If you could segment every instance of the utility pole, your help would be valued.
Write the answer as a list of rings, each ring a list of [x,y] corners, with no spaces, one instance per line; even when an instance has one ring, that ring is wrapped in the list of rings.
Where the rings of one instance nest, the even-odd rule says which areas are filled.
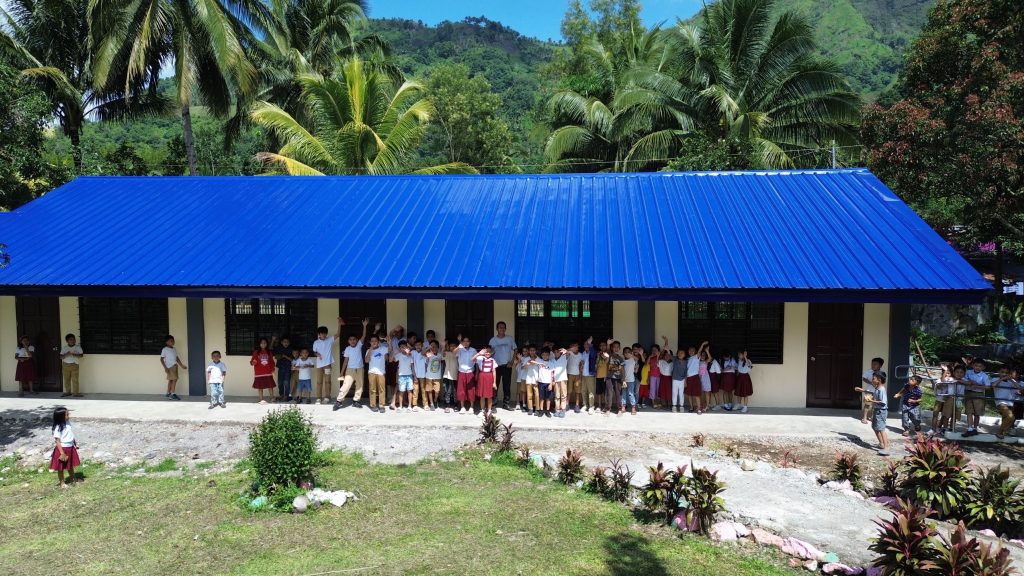
[[[834,138],[831,142],[831,166],[833,170],[837,167],[836,158],[836,148],[835,141]]]

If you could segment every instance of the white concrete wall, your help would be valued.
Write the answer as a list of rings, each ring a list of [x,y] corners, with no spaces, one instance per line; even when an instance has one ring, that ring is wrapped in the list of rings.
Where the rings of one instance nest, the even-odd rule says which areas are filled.
[[[515,336],[515,325],[516,315],[515,300],[496,300],[494,303],[493,318],[495,327],[499,321],[505,321],[508,335]]]
[[[428,330],[434,330],[439,342],[445,337],[446,316],[445,315],[445,301],[440,299],[425,299],[423,302],[423,311],[424,333]]]
[[[662,336],[668,337],[670,348],[674,350],[678,348],[679,303],[675,301],[655,301],[655,341],[659,346],[663,346]]]
[[[614,301],[612,313],[613,331],[612,337],[620,342],[623,347],[630,346],[638,340],[638,301]]]
[[[807,303],[785,303],[784,310],[783,364],[761,364],[756,357],[751,359],[755,364],[751,374],[753,383],[754,393],[750,400],[750,406],[773,407],[806,407],[808,327],[809,307]]]
[[[862,366],[869,367],[871,358],[880,357],[886,360],[885,368],[891,376],[895,365],[903,362],[892,363],[889,357],[889,336],[890,304],[872,304],[864,304],[863,356]]]
[[[6,392],[17,391],[19,386],[15,380],[16,363],[14,359],[15,351],[18,346],[18,339],[16,317],[16,301],[14,296],[0,296],[0,389]]]
[[[387,329],[389,333],[392,328],[397,325],[401,325],[406,328],[406,332],[408,332],[408,313],[407,300],[403,299],[386,299],[386,311],[388,324]]]

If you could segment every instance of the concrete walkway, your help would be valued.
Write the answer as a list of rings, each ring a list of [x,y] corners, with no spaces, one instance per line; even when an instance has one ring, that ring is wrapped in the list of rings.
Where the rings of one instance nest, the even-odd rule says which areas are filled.
[[[497,409],[501,423],[513,423],[519,429],[667,432],[684,435],[700,432],[717,435],[743,435],[801,437],[842,436],[860,438],[873,444],[874,439],[869,427],[859,421],[857,412],[848,410],[756,408],[747,413],[715,411],[703,414],[676,414],[665,411],[642,411],[637,415],[591,415],[569,412],[565,418],[532,417],[524,413]],[[61,398],[56,393],[20,398],[6,392],[0,396],[0,418],[48,418],[55,406],[64,405],[71,409],[75,418],[93,420],[115,420],[181,422],[222,422],[254,424],[269,412],[284,405],[259,405],[250,398],[228,399],[227,408],[210,410],[205,398],[172,401],[151,396],[91,395],[84,398]],[[383,414],[350,407],[334,412],[331,405],[304,405],[299,406],[318,425],[406,427],[478,427],[482,419],[479,415],[421,411],[401,413],[389,410]],[[890,419],[890,427],[898,429],[899,419]]]

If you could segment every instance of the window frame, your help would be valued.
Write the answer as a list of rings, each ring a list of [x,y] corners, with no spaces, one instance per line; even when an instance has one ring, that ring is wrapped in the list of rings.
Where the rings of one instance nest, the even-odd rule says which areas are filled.
[[[251,355],[259,338],[264,337],[271,339],[275,336],[290,336],[292,346],[311,346],[318,326],[318,299],[251,298],[225,298],[225,355],[246,356]],[[241,304],[248,300],[251,312],[247,313],[237,312],[236,303]],[[263,312],[262,307],[266,302],[272,310],[280,305],[284,307],[283,312]],[[251,342],[243,343],[238,332],[251,333]],[[312,307],[306,310],[294,310],[299,304]]]
[[[91,355],[159,355],[165,345],[165,337],[169,332],[169,307],[167,298],[121,298],[79,297],[78,302],[79,324],[79,340],[84,353]],[[135,304],[134,319],[128,320],[133,314],[126,315],[123,307],[127,304]],[[117,347],[119,341],[136,340],[137,345]],[[95,342],[102,342],[106,344],[102,349],[96,348]],[[133,330],[127,330],[132,324],[138,324]],[[123,308],[118,311],[115,304]]]
[[[526,344],[528,335],[541,334],[540,341],[529,340],[531,344],[541,345],[544,339],[554,337],[555,334],[573,331],[578,335],[570,338],[568,342],[555,341],[555,345],[568,346],[574,339],[581,341],[591,335],[598,341],[614,334],[612,323],[614,318],[613,302],[604,300],[570,299],[532,300],[516,299],[513,304],[516,342],[520,345]],[[562,302],[568,303],[565,307],[553,305]],[[602,327],[600,333],[596,332],[598,327]]]
[[[785,328],[785,304],[769,302],[711,301],[679,301],[678,306],[678,341],[680,346],[696,345],[703,340],[709,341],[716,355],[724,348],[728,348],[735,354],[739,347],[746,347],[754,364],[784,364]]]

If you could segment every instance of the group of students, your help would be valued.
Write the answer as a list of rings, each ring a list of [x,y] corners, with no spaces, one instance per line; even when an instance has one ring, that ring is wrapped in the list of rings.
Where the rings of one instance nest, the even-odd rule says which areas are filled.
[[[36,350],[28,335],[22,335],[19,339],[15,355],[16,365],[15,379],[19,386],[18,396],[23,397],[27,393],[32,395],[39,394],[34,385],[39,380],[39,373],[36,361]],[[79,365],[84,353],[74,334],[66,334],[65,343],[59,351],[61,362],[64,390],[61,397],[82,397],[79,387]]]
[[[643,406],[701,413],[719,408],[746,413],[748,400],[753,391],[751,376],[752,363],[743,350],[734,357],[728,350],[715,357],[708,342],[673,352],[664,336],[661,345],[624,347],[612,338],[595,344],[593,338],[559,347],[554,342],[518,347],[502,321],[497,323],[495,336],[478,350],[463,334],[440,342],[432,329],[422,338],[399,325],[386,333],[378,322],[370,332],[368,319],[363,319],[361,336],[350,335],[341,353],[338,395],[332,399],[334,410],[343,409],[349,392],[354,389],[351,406],[362,407],[364,378],[368,385],[368,407],[374,412],[436,410],[466,414],[473,411],[478,401],[481,414],[494,412],[499,395],[506,410],[520,410],[537,416],[564,417],[567,412],[635,414]],[[253,388],[259,391],[261,403],[268,403],[263,391],[270,391],[269,402],[331,404],[333,349],[346,324],[341,317],[334,335],[322,325],[311,348],[292,348],[288,338],[260,339],[250,361],[254,371]],[[222,393],[227,370],[216,351],[206,372],[211,392],[210,408],[225,405]],[[161,359],[168,369],[169,393],[173,395],[174,355]]]
[[[986,372],[986,364],[982,359],[964,358],[962,363],[943,363],[941,376],[910,374],[904,387],[892,397],[900,401],[901,422],[904,436],[910,436],[922,431],[921,417],[922,383],[926,379],[932,382],[935,398],[930,425],[932,433],[943,437],[949,427],[960,419],[962,412],[967,416],[967,427],[961,437],[977,436],[981,417],[984,413],[987,394],[991,391],[1001,418],[999,429],[995,436],[1002,440],[1014,427],[1020,408],[1024,403],[1024,390],[1017,371],[1008,366],[1001,367],[995,379]],[[863,423],[870,422],[879,442],[879,455],[889,455],[889,445],[886,429],[888,406],[886,387],[887,376],[883,368],[885,359],[873,358],[869,369],[863,373],[861,385],[854,390],[862,393]]]

